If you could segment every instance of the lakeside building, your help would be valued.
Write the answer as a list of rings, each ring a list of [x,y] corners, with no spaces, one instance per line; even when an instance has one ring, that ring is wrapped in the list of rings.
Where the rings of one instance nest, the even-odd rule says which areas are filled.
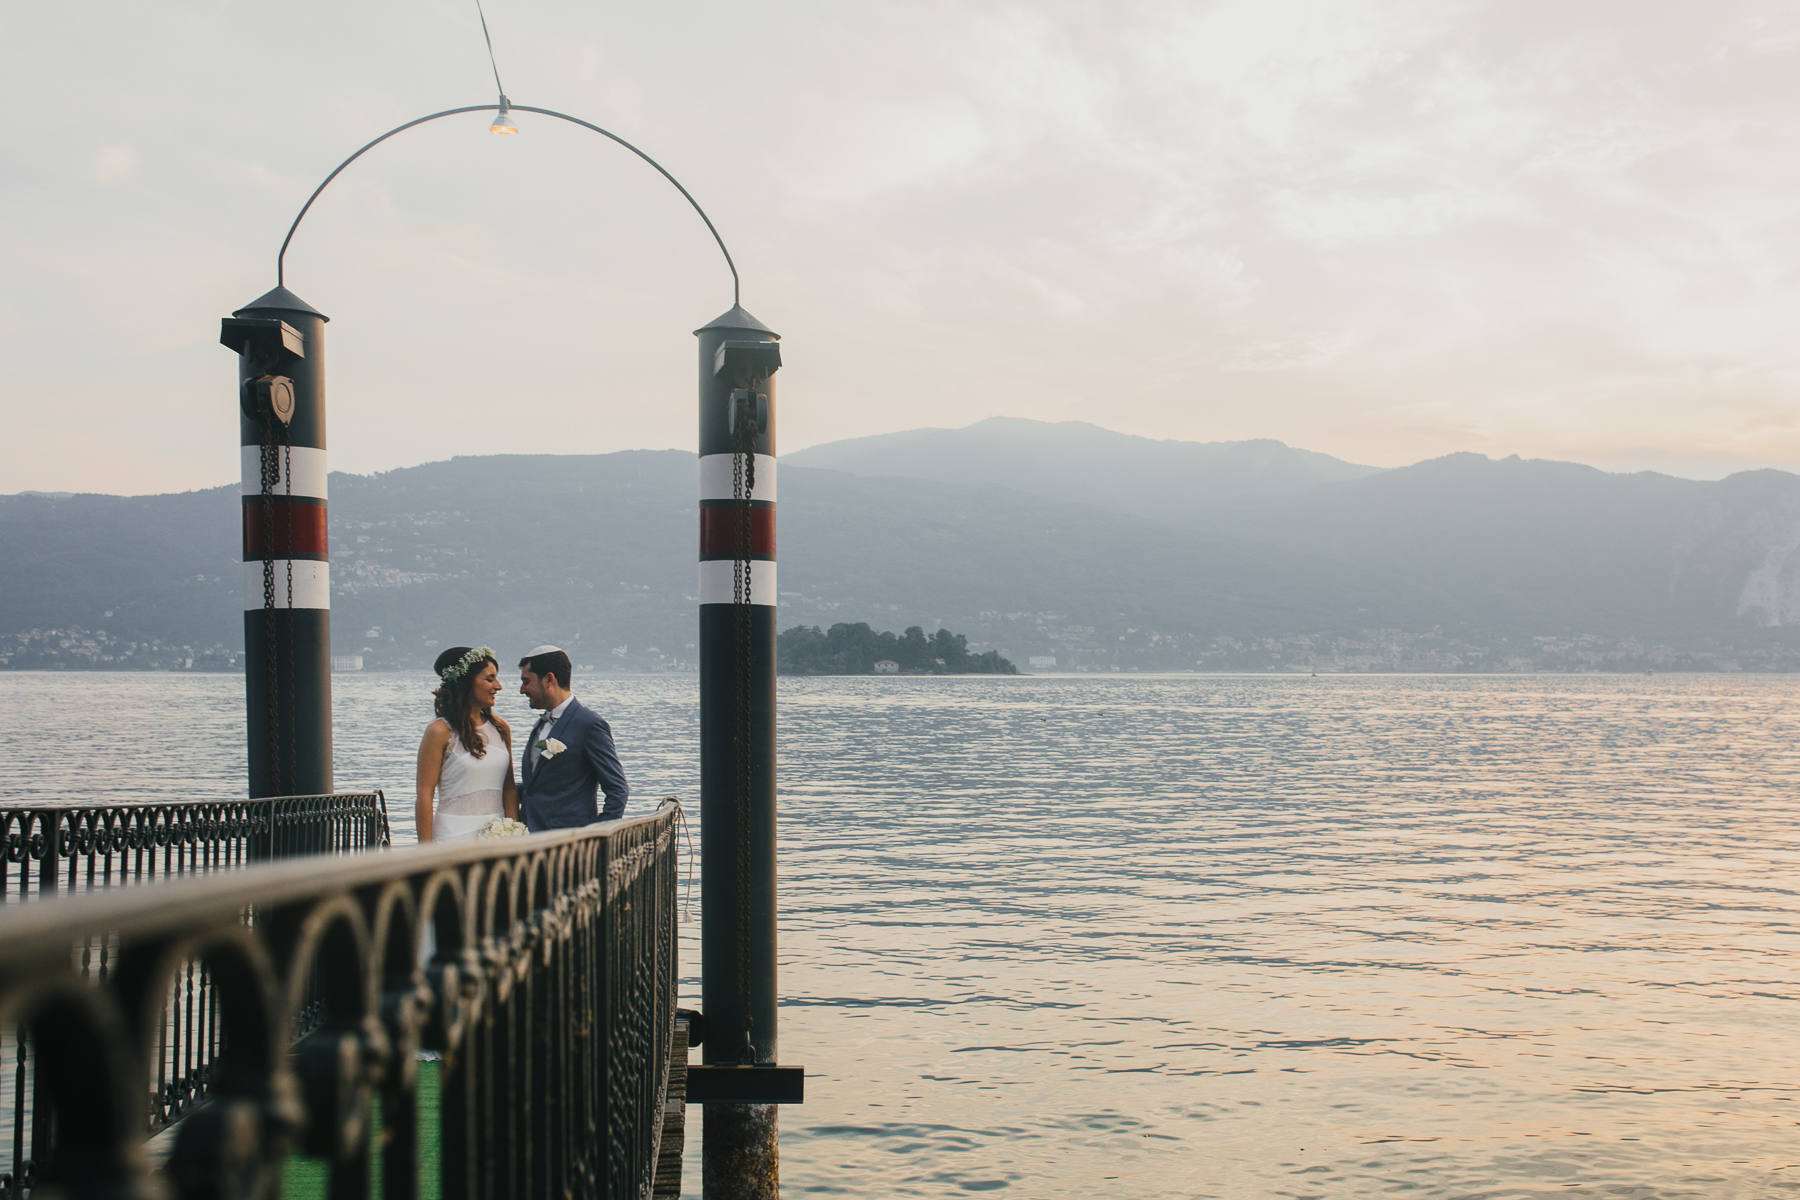
[[[875,663],[873,669],[875,674],[893,675],[899,673],[899,664],[893,660],[880,660]]]

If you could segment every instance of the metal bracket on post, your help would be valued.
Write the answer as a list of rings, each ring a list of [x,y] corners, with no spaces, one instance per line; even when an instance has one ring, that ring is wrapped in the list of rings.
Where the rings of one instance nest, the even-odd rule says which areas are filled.
[[[690,1104],[726,1103],[741,1104],[796,1104],[804,1102],[804,1067],[799,1065],[760,1064],[735,1066],[690,1064],[687,1069],[686,1102]]]
[[[733,437],[748,423],[753,437],[758,436],[767,431],[768,415],[768,397],[766,392],[760,392],[747,388],[737,388],[730,393],[730,407],[728,411],[728,428]]]
[[[804,1102],[804,1067],[799,1065],[757,1064],[730,1065],[690,1063],[687,1068],[686,1103],[798,1104]],[[703,1044],[707,1034],[707,1021],[701,1010],[678,1009],[677,1017],[688,1022],[690,1048]]]
[[[273,318],[223,318],[221,324],[221,344],[244,356],[250,365],[250,376],[240,382],[240,407],[250,420],[260,420],[265,412],[286,424],[291,422],[295,405],[292,379],[284,373],[291,364],[305,358],[304,337],[286,322]]]
[[[721,343],[715,352],[713,364],[714,375],[722,378],[733,387],[745,387],[753,382],[766,379],[781,367],[780,344],[775,342],[740,340],[728,340]]]
[[[743,340],[726,340],[714,352],[713,373],[732,386],[727,416],[729,431],[734,438],[748,424],[753,436],[760,436],[768,430],[769,398],[765,389],[768,377],[781,368],[780,345],[774,342]]]
[[[291,362],[305,359],[304,337],[298,330],[280,319],[228,317],[221,320],[221,344],[237,353],[251,358],[257,369],[262,371],[285,367]]]

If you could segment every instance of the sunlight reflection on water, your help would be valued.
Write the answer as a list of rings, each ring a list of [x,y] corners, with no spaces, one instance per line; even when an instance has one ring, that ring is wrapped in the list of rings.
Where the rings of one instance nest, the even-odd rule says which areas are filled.
[[[783,1112],[783,1190],[857,1195],[1202,1196],[1503,1195],[1752,1196],[1787,1190],[1800,1038],[1786,1026],[1800,989],[1794,944],[1797,679],[1666,677],[1087,678],[782,680],[783,1058],[808,1065],[808,1104]],[[0,699],[0,718],[26,736],[4,779],[7,796],[236,795],[241,787],[241,677],[18,675]],[[397,831],[409,831],[411,758],[429,706],[427,676],[336,676],[338,785],[388,787]],[[693,677],[601,677],[580,692],[613,722],[638,805],[670,792],[695,799]],[[684,927],[683,962],[698,965],[697,923]]]

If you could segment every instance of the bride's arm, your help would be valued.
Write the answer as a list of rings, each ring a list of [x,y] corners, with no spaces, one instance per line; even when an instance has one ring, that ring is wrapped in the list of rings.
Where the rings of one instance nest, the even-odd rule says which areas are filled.
[[[511,752],[511,731],[508,723],[496,714],[491,714],[490,718],[500,730],[508,750],[508,769],[503,788],[503,812],[508,819],[519,820],[519,798]]]
[[[419,843],[424,844],[433,841],[434,795],[440,778],[445,751],[451,732],[447,723],[440,718],[429,724],[422,738],[417,757],[415,815],[415,821]]]

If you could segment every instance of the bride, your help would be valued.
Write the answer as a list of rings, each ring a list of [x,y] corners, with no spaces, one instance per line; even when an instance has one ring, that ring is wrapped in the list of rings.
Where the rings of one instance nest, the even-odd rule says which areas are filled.
[[[501,690],[496,659],[489,648],[453,647],[440,655],[433,666],[443,683],[434,693],[436,718],[426,728],[418,751],[415,817],[419,843],[471,840],[494,817],[504,815],[517,820],[519,796],[512,766],[510,726],[491,709]]]

